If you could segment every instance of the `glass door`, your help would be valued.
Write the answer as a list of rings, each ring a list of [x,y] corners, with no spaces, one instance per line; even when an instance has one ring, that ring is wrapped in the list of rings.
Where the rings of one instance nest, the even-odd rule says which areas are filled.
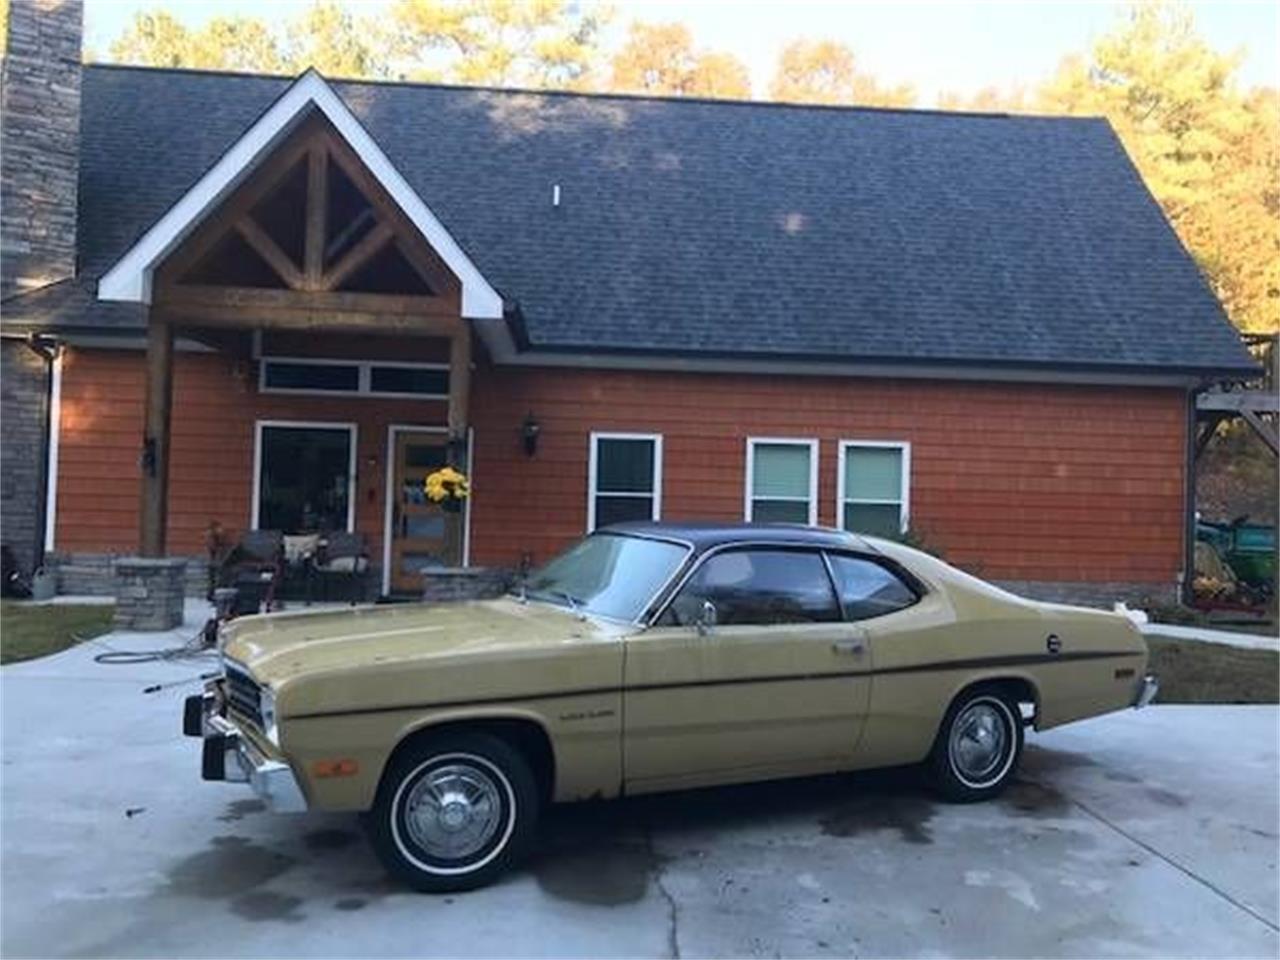
[[[441,506],[430,501],[426,494],[426,477],[444,466],[447,458],[446,439],[443,434],[413,431],[395,432],[393,500],[390,555],[391,559],[390,585],[393,592],[419,594],[422,589],[422,572],[434,568],[457,565],[462,561],[452,528],[458,526]]]

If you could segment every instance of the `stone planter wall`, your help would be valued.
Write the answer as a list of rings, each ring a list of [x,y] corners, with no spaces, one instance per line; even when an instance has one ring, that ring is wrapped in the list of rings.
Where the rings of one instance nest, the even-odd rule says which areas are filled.
[[[129,558],[107,553],[76,553],[53,551],[45,554],[44,568],[56,575],[57,593],[66,595],[114,596],[116,587],[115,564],[118,560]],[[185,589],[187,597],[205,597],[208,587],[208,562],[206,557],[186,557]]]
[[[119,630],[162,631],[173,629],[182,625],[187,561],[180,558],[122,558],[114,562],[116,604],[113,625]]]
[[[514,579],[511,571],[499,568],[446,568],[424,572],[422,600],[430,602],[443,602],[490,599],[502,596],[509,588]]]

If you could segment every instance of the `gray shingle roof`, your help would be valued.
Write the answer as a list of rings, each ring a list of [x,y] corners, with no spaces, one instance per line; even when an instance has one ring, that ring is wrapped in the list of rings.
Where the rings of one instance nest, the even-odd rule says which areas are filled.
[[[496,288],[518,307],[528,348],[671,352],[1208,371],[1243,370],[1250,361],[1219,306],[1104,121],[520,93],[417,85],[334,83],[335,89]],[[80,269],[88,279],[100,275],[182,194],[289,84],[282,78],[89,66],[84,73]],[[91,322],[135,324],[137,312],[101,310]],[[561,206],[551,204],[552,184],[561,185]]]

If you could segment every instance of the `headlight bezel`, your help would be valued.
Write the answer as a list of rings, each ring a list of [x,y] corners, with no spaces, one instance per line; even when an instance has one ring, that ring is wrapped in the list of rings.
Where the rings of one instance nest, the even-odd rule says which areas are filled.
[[[263,733],[272,744],[279,747],[279,733],[275,694],[268,686],[262,685],[259,692],[259,712],[262,723]]]

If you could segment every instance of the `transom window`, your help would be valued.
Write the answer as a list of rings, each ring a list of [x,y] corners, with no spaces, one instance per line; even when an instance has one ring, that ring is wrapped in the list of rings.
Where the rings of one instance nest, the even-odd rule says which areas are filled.
[[[259,390],[266,393],[335,394],[380,397],[399,397],[425,399],[448,399],[450,371],[447,364],[331,360],[314,358],[291,358],[263,357],[260,364]]]
[[[907,529],[908,522],[908,502],[910,463],[910,448],[908,443],[845,441],[840,444],[837,512],[841,527],[848,531],[895,538]]]
[[[818,440],[752,438],[747,441],[745,519],[754,522],[785,522],[814,525],[817,521]]]
[[[661,621],[667,625],[690,625],[699,621],[705,602],[711,602],[716,610],[716,623],[724,625],[757,625],[835,622],[842,617],[822,555],[814,551],[745,549],[721,552],[710,557],[699,567],[672,602]]]
[[[354,500],[352,496],[355,474],[355,425],[281,422],[259,422],[256,429],[254,501],[253,525],[256,529],[281,531],[287,534],[345,531],[352,530]]]
[[[661,513],[662,439],[661,435],[643,434],[593,433],[590,438],[588,532],[618,522],[660,519]]]

